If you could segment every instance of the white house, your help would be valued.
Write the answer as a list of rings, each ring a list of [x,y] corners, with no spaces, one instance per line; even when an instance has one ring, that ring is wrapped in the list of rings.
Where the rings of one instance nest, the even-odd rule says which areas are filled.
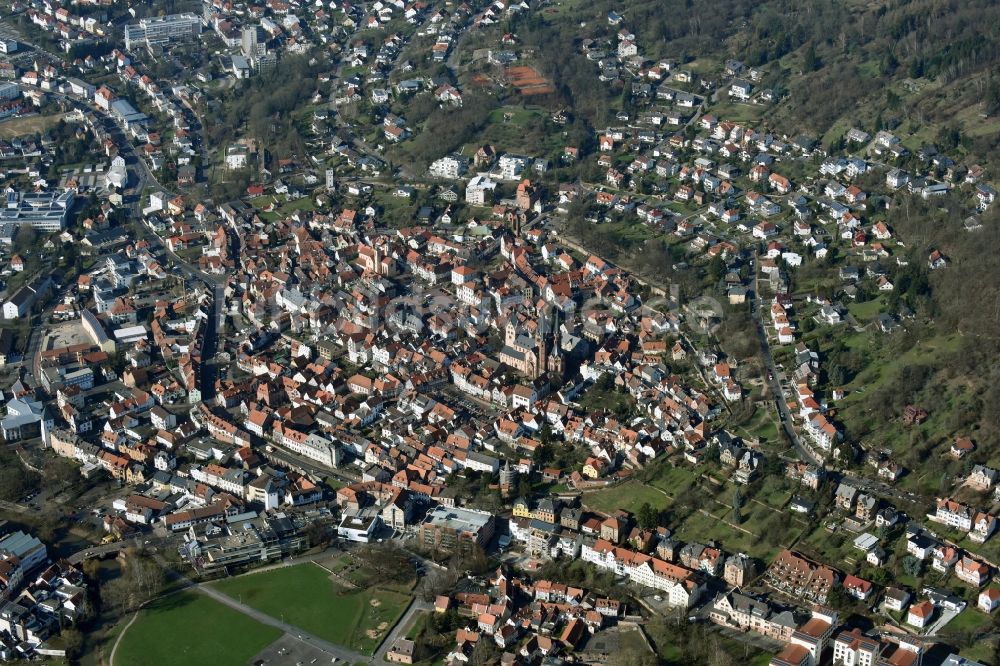
[[[236,170],[246,168],[248,164],[249,154],[247,146],[240,144],[235,144],[227,147],[226,158],[226,163],[227,169]]]

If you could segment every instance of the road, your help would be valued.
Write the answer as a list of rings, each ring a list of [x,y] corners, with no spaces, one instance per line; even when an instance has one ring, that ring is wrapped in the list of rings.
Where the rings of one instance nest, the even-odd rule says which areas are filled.
[[[757,270],[756,254],[752,266],[754,273],[754,286],[750,293],[750,308],[761,349],[761,354],[766,366],[768,374],[768,385],[774,397],[781,425],[790,442],[800,458],[808,462],[821,466],[823,462],[808,446],[803,444],[793,426],[794,421],[787,404],[781,384],[781,375],[774,360],[763,319],[763,309],[759,295],[759,274]]]
[[[409,625],[412,618],[419,612],[427,612],[433,609],[433,605],[427,602],[414,598],[407,610],[387,635],[373,656],[372,661],[377,664],[384,662],[385,655],[398,639],[403,635],[405,630]]]
[[[341,469],[332,469],[291,453],[274,445],[269,452],[265,450],[265,458],[278,460],[282,464],[306,474],[321,479],[327,477],[332,477],[348,485],[361,481],[360,475]]]
[[[216,366],[212,362],[218,350],[224,318],[223,312],[225,276],[210,275],[191,263],[180,258],[165,244],[160,236],[154,233],[142,222],[140,206],[143,192],[149,187],[170,193],[156,178],[145,161],[139,155],[130,139],[113,119],[101,109],[76,98],[61,94],[49,92],[82,110],[94,112],[100,118],[103,128],[114,140],[122,157],[137,179],[135,186],[131,188],[127,203],[136,235],[147,241],[161,256],[167,256],[187,279],[205,284],[213,293],[212,309],[208,321],[212,324],[206,328],[202,345],[199,385],[203,400],[211,400],[214,396],[215,388]],[[29,344],[29,352],[37,356],[38,336],[33,334]]]

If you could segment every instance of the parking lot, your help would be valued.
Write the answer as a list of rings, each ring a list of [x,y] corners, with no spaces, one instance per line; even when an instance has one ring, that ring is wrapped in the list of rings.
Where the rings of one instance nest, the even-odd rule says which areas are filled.
[[[56,324],[49,327],[48,332],[43,339],[42,350],[56,349],[79,344],[90,344],[91,340],[84,330],[81,321],[78,319]]]
[[[254,666],[279,665],[285,666],[287,665],[304,666],[335,663],[337,660],[325,652],[289,634],[285,634],[276,641],[272,643],[254,657],[251,662]]]

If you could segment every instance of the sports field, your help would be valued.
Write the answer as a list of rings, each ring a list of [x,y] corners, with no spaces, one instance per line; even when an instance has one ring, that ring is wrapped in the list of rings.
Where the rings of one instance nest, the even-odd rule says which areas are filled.
[[[409,595],[380,584],[354,588],[350,581],[354,577],[346,574],[342,578],[313,563],[303,563],[298,565],[235,577],[212,583],[217,590],[247,605],[326,640],[370,655],[402,614],[411,599]]]
[[[217,666],[221,664],[244,664],[265,647],[282,635],[278,629],[262,624],[203,595],[191,592],[167,595],[143,609],[134,623],[126,629],[115,654],[112,666],[130,666],[142,664],[149,666]]]

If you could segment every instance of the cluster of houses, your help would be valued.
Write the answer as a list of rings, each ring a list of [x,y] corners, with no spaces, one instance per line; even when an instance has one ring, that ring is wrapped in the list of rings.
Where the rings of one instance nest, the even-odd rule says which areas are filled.
[[[499,662],[503,664],[531,663],[539,659],[563,657],[577,649],[589,637],[614,626],[628,616],[625,604],[616,599],[599,596],[584,589],[549,580],[535,580],[510,574],[501,568],[488,577],[488,587],[481,592],[460,592],[436,597],[434,610],[439,614],[455,610],[467,625],[456,630],[454,645],[445,659],[449,663],[467,663],[478,641],[493,641],[503,652]],[[414,642],[399,638],[387,653],[387,660],[397,663],[413,663]]]
[[[6,525],[2,525],[0,540],[0,661],[15,661],[49,657],[65,656],[65,651],[50,644],[64,627],[73,625],[89,613],[89,601],[87,587],[82,570],[64,560],[51,562],[46,546],[35,537],[21,531],[13,531]]]

